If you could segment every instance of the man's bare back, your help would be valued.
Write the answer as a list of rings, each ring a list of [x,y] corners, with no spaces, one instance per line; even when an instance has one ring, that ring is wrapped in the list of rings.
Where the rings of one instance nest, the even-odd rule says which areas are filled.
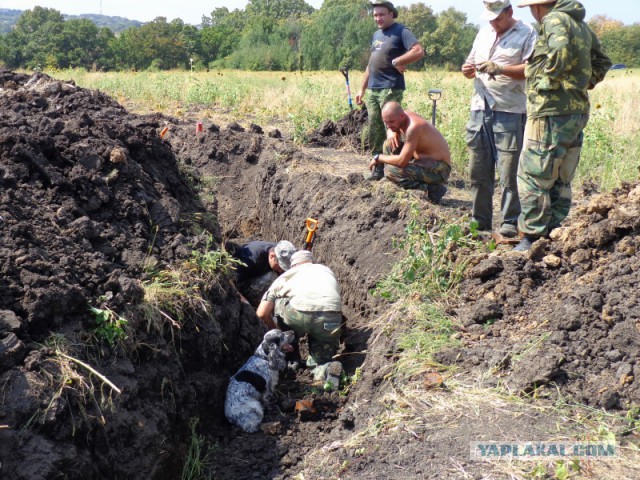
[[[442,161],[449,164],[451,160],[449,147],[442,134],[429,122],[414,112],[404,111],[409,119],[409,125],[405,134],[404,132],[404,137],[415,135],[417,138],[417,143],[413,157],[416,160],[425,160]]]

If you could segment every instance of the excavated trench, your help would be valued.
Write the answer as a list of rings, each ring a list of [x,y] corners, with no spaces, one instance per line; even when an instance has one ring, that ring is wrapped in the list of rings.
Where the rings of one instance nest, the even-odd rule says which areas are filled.
[[[255,124],[247,131],[235,123],[223,128],[207,123],[203,132],[194,132],[194,125],[158,115],[133,116],[107,96],[38,74],[29,76],[1,70],[0,75],[0,107],[5,113],[0,121],[0,258],[1,262],[0,299],[0,478],[30,479],[69,478],[179,478],[192,437],[191,424],[198,418],[197,430],[211,446],[213,478],[285,478],[298,467],[306,452],[321,439],[353,429],[358,415],[347,414],[345,397],[313,391],[306,371],[284,379],[279,390],[279,403],[267,412],[272,431],[250,435],[229,428],[221,413],[227,380],[252,353],[264,332],[252,309],[242,303],[226,279],[209,286],[202,296],[210,305],[205,314],[187,316],[178,327],[175,321],[150,320],[139,308],[152,279],[149,268],[167,271],[190,260],[192,251],[206,246],[205,228],[213,234],[214,245],[248,239],[288,239],[301,246],[307,216],[320,221],[313,252],[318,260],[332,268],[338,277],[349,324],[342,353],[348,374],[363,364],[371,330],[367,320],[376,314],[378,302],[369,292],[395,261],[392,237],[403,235],[403,212],[383,190],[364,186],[357,161],[349,173],[335,157],[300,150],[274,132],[266,134]],[[122,315],[127,323],[119,342],[107,342],[88,306]],[[292,410],[297,399],[313,400],[315,412],[302,417]],[[357,388],[375,388],[377,365],[369,364],[367,377]],[[170,130],[162,139],[159,133],[165,126]]]
[[[362,179],[362,156],[325,147],[348,144],[357,153],[359,135],[353,135],[354,112],[343,126],[327,123],[318,131],[314,149],[299,149],[273,131],[265,133],[259,126],[205,124],[204,132],[195,132],[195,124],[157,115],[133,116],[106,95],[38,74],[30,76],[0,70],[0,325],[0,479],[179,478],[193,438],[192,424],[210,448],[207,467],[214,478],[287,478],[319,467],[318,477],[373,478],[445,478],[468,458],[468,442],[491,433],[537,431],[541,438],[551,438],[556,420],[497,412],[492,421],[443,423],[436,411],[409,428],[399,425],[376,437],[377,444],[354,450],[340,447],[340,441],[367,428],[367,422],[385,409],[379,397],[391,387],[383,380],[396,356],[393,334],[374,326],[384,306],[369,292],[400,256],[391,239],[403,237],[407,212],[391,184],[366,184]],[[568,224],[525,256],[499,249],[491,254],[474,252],[458,305],[452,304],[447,312],[457,318],[458,347],[441,350],[436,360],[462,366],[466,374],[483,376],[490,385],[520,393],[559,397],[603,408],[633,411],[640,401],[640,317],[637,296],[640,238],[640,185],[624,185],[610,194],[579,198]],[[340,357],[350,375],[362,366],[362,376],[345,396],[315,391],[306,371],[286,375],[278,388],[278,401],[267,410],[265,431],[249,435],[229,427],[221,413],[228,379],[252,353],[264,333],[253,309],[241,303],[231,284],[224,279],[202,288],[206,311],[196,306],[178,322],[141,311],[156,272],[194,266],[192,252],[204,250],[212,233],[212,247],[257,238],[273,240],[286,238],[302,246],[307,216],[320,220],[313,254],[339,277],[348,327]],[[425,222],[458,218],[467,202],[452,189],[444,206],[421,204]],[[89,306],[125,316],[124,336],[111,343]],[[296,400],[312,400],[314,411],[295,412]],[[306,456],[327,456],[309,468]],[[482,476],[486,468],[466,465],[468,470]],[[438,391],[438,401],[447,401],[450,391]]]

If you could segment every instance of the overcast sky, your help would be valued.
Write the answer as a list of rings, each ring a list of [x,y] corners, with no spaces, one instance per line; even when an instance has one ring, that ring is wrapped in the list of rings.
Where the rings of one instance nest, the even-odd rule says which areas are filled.
[[[209,15],[214,8],[225,6],[231,10],[237,8],[244,9],[248,1],[240,0],[66,0],[0,0],[0,8],[17,9],[24,10],[39,6],[56,9],[64,14],[100,13],[111,16],[119,16],[141,21],[150,21],[159,16],[165,17],[169,20],[180,17],[185,23],[200,24],[203,15]],[[628,24],[640,22],[640,0],[581,0],[587,11],[587,19],[600,13]],[[483,23],[480,17],[482,6],[482,0],[425,0],[424,3],[432,7],[437,13],[452,6],[466,13],[470,22],[477,24]],[[528,8],[514,8],[517,17],[527,22],[533,21]],[[409,0],[397,0],[395,6],[406,6],[418,2]],[[315,8],[320,8],[323,0],[305,0]],[[520,0],[511,0],[516,5]]]

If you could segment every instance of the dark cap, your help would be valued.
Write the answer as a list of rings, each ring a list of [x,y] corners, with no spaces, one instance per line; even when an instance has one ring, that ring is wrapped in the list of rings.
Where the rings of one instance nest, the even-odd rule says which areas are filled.
[[[391,2],[385,1],[383,2],[372,2],[371,5],[372,8],[377,7],[384,7],[388,9],[393,15],[393,19],[398,17],[398,12],[397,10]]]

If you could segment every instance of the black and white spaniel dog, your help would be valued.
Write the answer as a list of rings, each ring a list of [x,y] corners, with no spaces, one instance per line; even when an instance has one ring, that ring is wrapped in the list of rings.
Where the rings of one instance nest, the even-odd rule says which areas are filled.
[[[291,344],[294,340],[294,332],[290,331],[285,332],[276,329],[268,331],[265,335],[262,342],[255,352],[231,379],[227,391],[225,403],[225,415],[229,422],[239,427],[246,432],[257,432],[264,416],[264,403],[270,400],[273,394],[279,378],[279,372],[286,369],[285,353],[292,350]]]

